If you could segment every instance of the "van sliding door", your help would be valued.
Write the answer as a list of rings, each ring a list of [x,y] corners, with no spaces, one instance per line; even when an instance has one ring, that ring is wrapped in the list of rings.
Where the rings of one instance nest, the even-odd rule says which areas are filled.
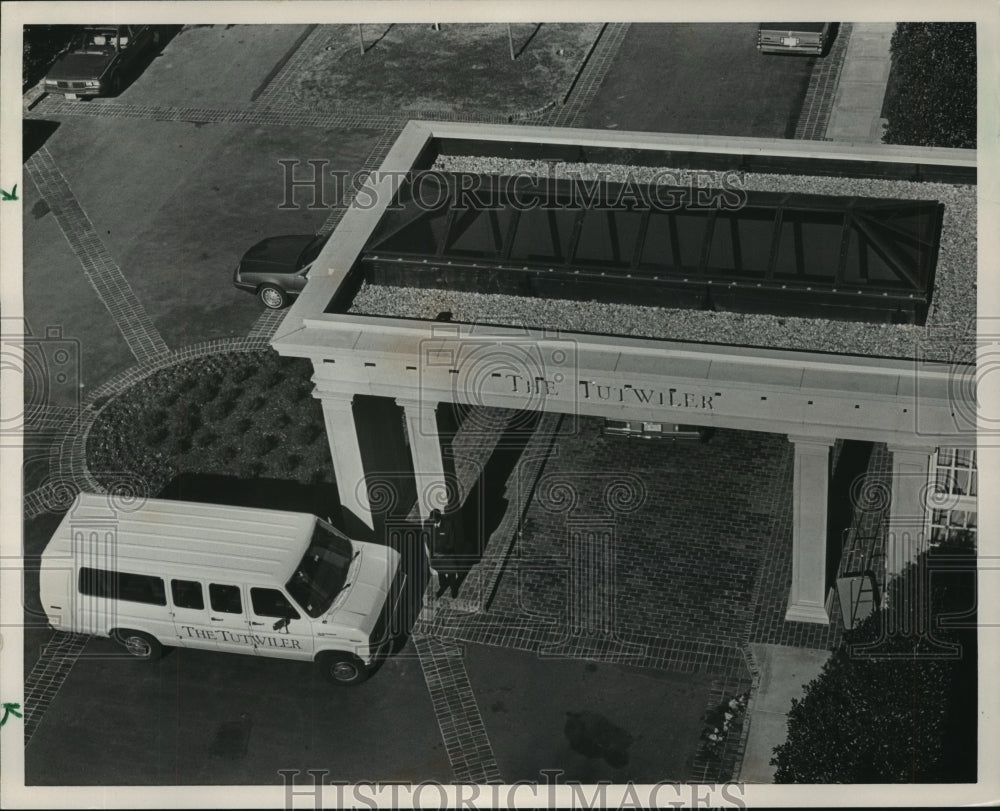
[[[172,579],[170,582],[171,614],[179,644],[184,647],[218,649],[216,630],[209,619],[209,607],[206,603],[205,589],[202,583],[194,580]]]
[[[249,632],[248,619],[245,608],[246,604],[243,587],[235,584],[209,583],[209,627],[213,634],[218,650],[254,655],[255,651],[253,641]]]

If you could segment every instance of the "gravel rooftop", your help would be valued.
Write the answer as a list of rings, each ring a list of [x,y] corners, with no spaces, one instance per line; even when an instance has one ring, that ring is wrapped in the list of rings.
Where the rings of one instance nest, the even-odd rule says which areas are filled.
[[[881,324],[615,304],[425,289],[362,285],[347,313],[414,319],[433,319],[444,310],[452,312],[451,322],[503,325],[681,341],[814,351],[888,358],[914,358],[963,363],[975,362],[976,272],[976,186],[877,179],[746,173],[742,176],[745,190],[941,201],[945,209],[931,308],[925,326]],[[675,186],[697,171],[702,178],[713,176],[709,185],[719,185],[720,172],[601,164],[552,164],[536,161],[467,157],[441,156],[434,169],[507,175],[523,172],[543,176],[596,178],[600,172],[609,181],[624,181],[630,176],[638,183],[653,182],[657,175],[668,175]]]

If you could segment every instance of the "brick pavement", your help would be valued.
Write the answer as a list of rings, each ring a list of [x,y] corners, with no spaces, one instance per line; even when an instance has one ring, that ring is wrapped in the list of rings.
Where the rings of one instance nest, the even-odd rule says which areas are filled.
[[[254,323],[248,333],[248,337],[252,339],[270,339],[277,331],[284,318],[286,311],[282,310],[273,310],[266,307]]]
[[[671,641],[738,647],[750,616],[754,586],[763,551],[780,519],[772,493],[789,485],[781,478],[789,445],[783,436],[719,430],[708,443],[645,442],[601,435],[601,420],[582,420],[580,435],[560,435],[525,521],[524,535],[498,593],[496,608],[511,613],[523,613],[586,630],[612,629],[616,634],[651,635],[650,628]],[[713,494],[714,506],[706,510],[706,494]],[[587,545],[579,540],[590,534]]]
[[[24,681],[24,739],[25,747],[29,743],[43,716],[58,692],[76,661],[79,657],[89,637],[84,635],[55,632],[43,649],[40,657]]]
[[[335,112],[309,111],[257,106],[246,109],[226,109],[191,107],[172,107],[153,105],[139,105],[111,99],[105,99],[87,104],[74,103],[62,97],[46,96],[24,117],[34,119],[48,119],[61,116],[86,116],[135,119],[202,124],[215,123],[243,123],[257,125],[313,127],[336,129],[371,129],[402,128],[410,119],[426,119],[463,122],[496,123],[548,124],[547,110],[532,111],[519,116],[486,114],[473,112],[444,114],[439,111],[401,110],[390,108],[355,107],[345,105]]]
[[[447,752],[452,765],[456,783],[503,783],[469,679],[461,653],[455,646],[440,640],[416,634],[413,638]]]
[[[321,26],[313,25],[308,27],[298,41],[293,45],[294,49],[286,61],[257,96],[255,100],[259,106],[280,108],[289,106],[292,101],[289,97],[289,87],[291,80],[328,42],[329,37]]]
[[[545,123],[551,126],[571,127],[576,125],[593,99],[618,53],[628,31],[629,23],[606,23],[584,65],[562,104],[553,111]]]
[[[852,30],[852,23],[841,23],[837,37],[826,57],[816,58],[797,123],[794,135],[795,139],[826,140],[827,129]]]

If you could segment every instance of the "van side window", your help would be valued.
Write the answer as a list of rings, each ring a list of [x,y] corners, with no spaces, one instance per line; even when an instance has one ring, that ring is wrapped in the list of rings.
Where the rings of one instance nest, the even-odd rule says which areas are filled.
[[[254,613],[259,616],[281,618],[290,617],[294,619],[299,619],[300,615],[285,596],[278,590],[267,588],[250,588],[250,594]]]
[[[164,581],[160,578],[144,575],[81,567],[79,574],[78,588],[81,594],[118,600],[158,605],[166,605]]]
[[[242,613],[242,608],[240,590],[238,586],[214,584],[209,584],[210,600],[212,609],[219,612],[237,614]]]
[[[179,580],[175,579],[171,581],[171,586],[173,602],[176,607],[201,610],[204,609],[204,602],[202,588],[200,583],[196,581]]]

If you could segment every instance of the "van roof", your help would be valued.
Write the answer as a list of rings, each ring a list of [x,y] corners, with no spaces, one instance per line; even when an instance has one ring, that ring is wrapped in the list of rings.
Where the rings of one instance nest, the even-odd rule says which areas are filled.
[[[73,535],[85,531],[86,549],[77,551],[81,565],[135,572],[206,580],[226,577],[284,583],[290,577],[306,550],[316,518],[311,514],[180,501],[149,499],[132,506],[113,506],[118,499],[112,496],[81,493],[67,513],[45,551],[45,557],[69,557],[73,550]]]

